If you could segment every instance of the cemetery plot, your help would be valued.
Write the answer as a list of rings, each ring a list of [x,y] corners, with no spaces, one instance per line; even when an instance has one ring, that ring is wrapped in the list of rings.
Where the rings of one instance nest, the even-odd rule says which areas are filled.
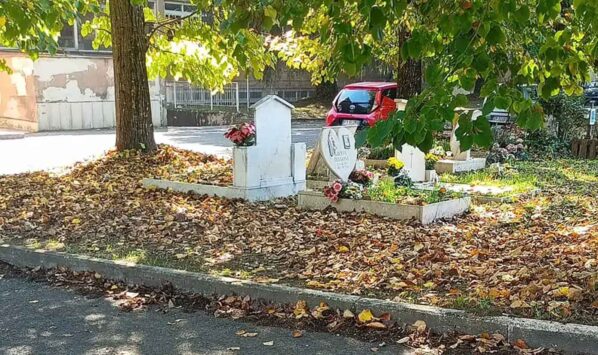
[[[311,191],[308,191],[299,193],[298,200],[298,204],[299,208],[314,210],[323,210],[330,207],[334,207],[337,211],[352,212],[364,212],[383,217],[405,220],[414,219],[423,224],[429,224],[439,219],[445,218],[449,218],[463,214],[469,209],[470,203],[470,199],[466,197],[435,202],[428,204],[410,204],[390,203],[368,199],[358,200],[342,198],[335,202],[331,202],[329,198],[319,192]]]
[[[355,148],[354,133],[343,127],[325,127],[322,131],[320,142],[310,162],[313,171],[318,171],[317,160],[321,158],[329,170],[329,176],[336,176],[338,180],[331,182],[320,180],[308,180],[308,188],[323,191],[308,191],[299,193],[298,206],[303,209],[322,210],[333,207],[339,211],[352,212],[363,212],[396,219],[414,219],[423,224],[429,224],[438,219],[454,217],[468,211],[470,204],[470,199],[457,193],[449,193],[444,189],[429,191],[416,190],[411,188],[412,181],[424,181],[427,175],[425,154],[415,147],[404,145],[401,152],[395,152],[396,156],[387,160],[385,164],[389,177],[383,177],[363,168],[367,165],[357,159],[358,154]],[[355,169],[359,162],[362,168]]]
[[[458,174],[444,174],[440,176],[441,185],[450,190],[470,194],[479,202],[512,202],[523,197],[528,197],[536,194],[541,190],[538,188],[537,177],[529,172],[522,172],[508,164],[504,165],[495,165],[480,171]],[[420,188],[426,188],[425,185]]]
[[[451,135],[450,141],[451,153],[451,157],[447,159],[440,159],[435,165],[435,169],[439,174],[444,173],[454,173],[472,171],[484,169],[486,162],[485,158],[472,158],[470,150],[465,151],[461,151],[459,139],[458,141],[455,133],[459,126],[458,123],[458,115],[456,112]],[[472,113],[472,121],[475,121],[483,113],[479,110],[474,110]],[[461,109],[463,110],[468,111],[468,109]]]
[[[270,95],[257,102],[253,107],[255,111],[255,124],[245,123],[230,129],[225,136],[234,143],[232,168],[232,185],[217,186],[213,184],[193,183],[186,181],[172,181],[156,179],[144,179],[143,184],[147,187],[166,189],[181,192],[192,192],[200,195],[217,196],[234,199],[239,198],[251,201],[262,201],[294,195],[298,192],[305,189],[305,179],[306,171],[305,164],[306,148],[304,143],[291,144],[291,111],[294,106],[274,95]],[[336,142],[335,148],[340,149],[345,142]]]

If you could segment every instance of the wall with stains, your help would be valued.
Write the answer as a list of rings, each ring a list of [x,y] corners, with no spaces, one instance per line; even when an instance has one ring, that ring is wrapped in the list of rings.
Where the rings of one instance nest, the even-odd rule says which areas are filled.
[[[8,128],[29,131],[37,131],[37,112],[36,97],[35,80],[33,76],[33,63],[27,56],[17,53],[0,53],[0,58],[6,61],[6,64],[13,70],[12,75],[0,70],[0,128]]]
[[[28,58],[19,54],[5,55],[8,64],[14,71],[9,81],[3,80],[6,74],[0,74],[0,127],[11,127],[1,120],[13,122],[12,129],[15,122],[28,122],[27,131],[65,130],[103,128],[115,127],[115,95],[112,57],[106,56],[83,56],[43,57],[34,62]],[[152,102],[152,114],[155,127],[161,125],[162,109],[160,102],[159,90],[154,82],[149,82]]]

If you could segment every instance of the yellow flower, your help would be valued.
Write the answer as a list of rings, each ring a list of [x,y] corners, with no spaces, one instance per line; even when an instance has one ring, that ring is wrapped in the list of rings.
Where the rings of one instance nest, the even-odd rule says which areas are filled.
[[[401,170],[404,166],[405,164],[401,161],[396,158],[396,157],[392,157],[387,160],[387,167],[396,169],[397,170]]]

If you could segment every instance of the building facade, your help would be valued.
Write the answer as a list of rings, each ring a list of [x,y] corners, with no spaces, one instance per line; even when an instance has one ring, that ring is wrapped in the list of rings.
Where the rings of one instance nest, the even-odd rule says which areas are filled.
[[[113,62],[110,49],[93,50],[91,39],[83,37],[80,30],[87,18],[82,18],[71,26],[65,26],[59,40],[60,52],[53,56],[42,56],[35,62],[26,55],[14,49],[0,48],[0,58],[5,59],[13,74],[0,72],[0,128],[18,129],[31,132],[42,131],[106,128],[115,127],[115,108]],[[216,109],[221,105],[245,108],[267,94],[276,94],[291,102],[310,97],[316,92],[310,81],[310,74],[304,71],[288,69],[282,62],[274,68],[268,69],[263,80],[257,80],[251,76],[241,75],[227,90],[225,95],[210,95],[208,90],[190,87],[186,82],[175,82],[171,80],[154,80],[149,82],[152,107],[152,119],[155,126],[165,126],[168,107],[184,107],[199,105]],[[183,16],[195,11],[195,7],[185,1],[158,0],[149,2],[156,12],[162,13],[171,18]],[[367,80],[377,79],[376,74],[368,73]]]

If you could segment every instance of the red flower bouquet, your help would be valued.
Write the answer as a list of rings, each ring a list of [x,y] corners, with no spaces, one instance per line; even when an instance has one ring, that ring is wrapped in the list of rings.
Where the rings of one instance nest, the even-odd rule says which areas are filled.
[[[338,180],[334,182],[329,186],[325,186],[323,191],[325,196],[333,202],[337,202],[340,196],[340,194],[343,188],[343,183],[339,180]]]
[[[231,127],[224,135],[224,137],[230,140],[237,146],[251,146],[255,144],[256,131],[254,123],[248,122],[250,123],[242,123],[238,125]]]

